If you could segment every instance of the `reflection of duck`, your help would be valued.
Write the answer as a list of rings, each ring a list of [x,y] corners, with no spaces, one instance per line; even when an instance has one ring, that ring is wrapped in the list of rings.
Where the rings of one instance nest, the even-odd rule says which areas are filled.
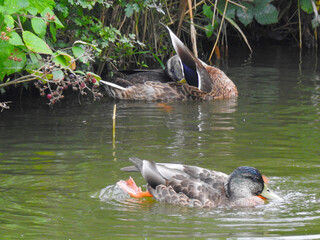
[[[165,70],[153,70],[141,72],[123,77],[113,79],[109,82],[101,80],[109,96],[116,99],[135,100],[182,100],[186,99],[201,100],[210,100],[237,97],[238,93],[237,89],[233,82],[226,76],[224,72],[217,68],[206,64],[194,56],[191,52],[166,25],[165,27],[169,32],[173,46],[177,54],[168,60]]]
[[[206,169],[200,167],[178,164],[156,163],[151,161],[143,160],[136,158],[129,158],[136,165],[122,168],[123,171],[140,171],[147,183],[148,192],[141,192],[141,189],[137,187],[132,179],[125,181],[119,181],[118,185],[134,197],[148,196],[152,196],[157,200],[161,202],[186,206],[207,207],[227,206],[230,207],[252,207],[264,203],[263,199],[275,199],[280,200],[281,198],[269,190],[266,185],[267,179],[256,168],[243,166],[238,168],[228,176],[224,173]]]

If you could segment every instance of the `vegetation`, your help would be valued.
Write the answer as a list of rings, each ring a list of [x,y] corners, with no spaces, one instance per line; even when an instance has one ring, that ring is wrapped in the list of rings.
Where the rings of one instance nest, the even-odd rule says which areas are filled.
[[[170,26],[187,44],[192,45],[196,55],[196,49],[202,52],[206,45],[214,46],[212,50],[206,57],[210,60],[214,55],[219,59],[222,52],[226,57],[228,53],[228,42],[241,40],[245,42],[249,50],[252,51],[250,44],[265,39],[285,42],[298,45],[301,49],[304,46],[317,48],[320,19],[318,12],[320,0],[300,0],[296,1],[288,0],[201,0],[196,1],[186,0],[173,0],[169,1],[161,0],[117,0],[113,1],[97,0],[0,0],[0,99],[9,86],[37,87],[40,95],[46,97],[51,105],[62,99],[66,90],[71,88],[83,95],[90,93],[95,100],[102,96],[98,89],[99,79],[112,76],[118,69],[141,68],[156,64],[163,66],[163,61],[171,54],[172,49],[167,35],[159,23],[160,21]],[[0,106],[3,109],[8,107],[7,102],[2,102]]]

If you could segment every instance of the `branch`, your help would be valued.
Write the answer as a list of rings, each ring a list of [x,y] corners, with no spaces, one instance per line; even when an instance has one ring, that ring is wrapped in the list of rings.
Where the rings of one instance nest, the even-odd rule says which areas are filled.
[[[30,75],[26,75],[28,76],[24,76],[20,78],[16,79],[12,81],[9,81],[5,83],[0,84],[0,88],[3,88],[7,86],[21,83],[35,80],[39,79],[39,77],[38,76]]]

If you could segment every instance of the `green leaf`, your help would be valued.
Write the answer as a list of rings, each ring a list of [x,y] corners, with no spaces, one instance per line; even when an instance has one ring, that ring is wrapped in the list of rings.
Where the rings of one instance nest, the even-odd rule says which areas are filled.
[[[51,55],[53,53],[51,49],[49,47],[46,42],[41,39],[31,32],[29,31],[23,31],[22,36],[26,46],[30,51],[40,53],[46,54],[50,54]]]
[[[128,5],[125,9],[125,16],[127,17],[131,17],[133,13],[133,7],[132,9],[131,5]]]
[[[302,10],[309,14],[313,13],[313,7],[311,1],[313,0],[300,0],[300,6]]]
[[[68,66],[68,62],[67,61],[62,54],[59,54],[60,51],[58,51],[54,53],[53,56],[53,62],[57,65],[61,65],[59,66],[64,67]]]
[[[56,42],[56,26],[55,28],[54,23],[51,22],[50,25],[49,30],[50,28],[50,32],[52,36],[53,42]]]
[[[32,6],[29,6],[26,10],[32,15],[34,16],[37,15],[38,11],[38,9]]]
[[[14,20],[12,16],[10,15],[5,15],[4,22],[5,22],[7,27],[14,28]]]
[[[61,65],[61,67],[65,67],[70,68],[73,70],[74,70],[76,66],[75,65],[74,58],[68,54],[64,52],[60,51],[58,51],[53,54],[53,62],[58,65]]]
[[[33,52],[29,53],[30,58],[31,62],[28,63],[26,67],[26,70],[30,72],[30,70],[38,69],[46,63],[42,62],[42,59],[40,55],[36,53],[31,53]]]
[[[211,9],[211,6],[209,6],[205,4],[203,6],[203,13],[207,18],[212,19],[213,15],[213,13]]]
[[[6,67],[5,63],[8,59],[11,53],[14,50],[14,46],[13,46],[6,41],[0,41],[0,70],[1,68],[0,75],[0,81],[3,81],[3,79],[6,75],[7,73],[7,69],[5,69]]]
[[[46,9],[46,8],[53,9],[53,8],[55,5],[55,4],[54,0],[29,0],[30,4],[30,7],[36,8],[38,11],[40,13]]]
[[[267,3],[268,4],[257,4],[255,10],[255,14],[254,16],[258,23],[264,25],[266,25],[276,23],[278,22],[278,12],[276,8],[276,7],[271,4]]]
[[[125,12],[126,17],[130,17],[132,16],[134,11],[137,12],[139,12],[139,7],[137,3],[130,3],[126,5]]]
[[[11,14],[19,12],[21,9],[26,8],[29,6],[29,1],[27,0],[5,0],[3,4],[6,7],[3,9],[6,14]]]
[[[13,73],[21,71],[24,67],[26,63],[26,54],[24,52],[20,51],[18,52],[16,52],[15,57],[16,57],[21,60],[20,61],[16,61],[8,59],[4,64],[8,69],[7,74],[9,75]]]
[[[45,22],[42,18],[32,18],[31,21],[32,27],[34,31],[34,32],[38,34],[40,38],[44,37],[45,33],[46,35],[47,26]]]
[[[36,53],[30,53],[29,55],[32,62],[33,63],[39,63],[39,59],[40,61],[42,59],[40,55]]]
[[[217,4],[216,6],[223,14],[225,6],[226,2],[226,0],[219,0],[218,2],[217,0]]]
[[[238,7],[236,5],[232,4],[229,3],[226,11],[226,16],[230,18],[235,19],[236,10]]]
[[[19,34],[14,31],[12,31],[9,36],[10,37],[9,42],[12,45],[17,45],[15,46],[21,45],[19,46],[24,46],[24,44]]]
[[[84,54],[84,52],[85,52],[83,48],[78,46],[73,46],[72,49],[72,51],[75,57],[77,58]]]
[[[86,75],[83,71],[79,70],[73,72],[79,74],[80,74],[84,76],[86,76]]]
[[[1,68],[0,80],[2,80],[5,75],[9,75],[22,70],[23,69],[26,62],[26,54],[22,51],[17,49],[13,46],[6,42],[1,41],[3,42],[0,42],[0,70]],[[16,58],[16,60],[12,59],[9,59],[10,55],[15,58]]]
[[[52,72],[53,76],[53,80],[58,80],[59,81],[64,79],[64,74],[62,70],[56,70]]]
[[[211,24],[207,24],[209,25],[204,26],[206,33],[207,38],[210,38],[212,36],[214,29],[212,25]]]
[[[243,2],[242,5],[247,8],[245,9],[239,7],[237,10],[236,14],[240,21],[240,22],[246,26],[252,22],[254,14],[254,8],[251,4]]]
[[[151,52],[150,52],[153,56],[158,62],[162,68],[163,69],[165,69],[165,64],[163,62],[155,53]]]
[[[6,41],[0,41],[0,65],[5,61],[7,60],[10,55],[14,50],[14,46],[13,46]]]
[[[40,14],[43,18],[47,18],[47,14],[50,14],[50,16],[55,16],[55,20],[52,22],[55,22],[57,28],[64,28],[64,26],[58,18],[54,13],[49,7],[45,8]]]
[[[84,56],[85,51],[84,48],[83,48],[79,46],[73,46],[72,49],[72,51],[75,57],[80,59],[78,60],[86,64],[91,60],[86,56]]]

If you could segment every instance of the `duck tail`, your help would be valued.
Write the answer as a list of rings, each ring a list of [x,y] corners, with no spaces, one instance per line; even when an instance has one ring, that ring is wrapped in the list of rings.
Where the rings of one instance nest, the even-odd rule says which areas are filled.
[[[143,160],[135,157],[130,157],[129,159],[133,164],[134,162],[134,166],[130,166],[124,167],[120,169],[121,171],[130,172],[137,172],[141,171],[142,168]]]
[[[160,184],[166,184],[166,180],[164,176],[160,173],[155,162],[146,160],[144,160],[134,157],[132,157],[128,159],[133,163],[134,163],[134,166],[130,166],[122,168],[121,169],[122,171],[131,172],[138,172],[140,171],[142,175],[148,184],[153,188]]]

